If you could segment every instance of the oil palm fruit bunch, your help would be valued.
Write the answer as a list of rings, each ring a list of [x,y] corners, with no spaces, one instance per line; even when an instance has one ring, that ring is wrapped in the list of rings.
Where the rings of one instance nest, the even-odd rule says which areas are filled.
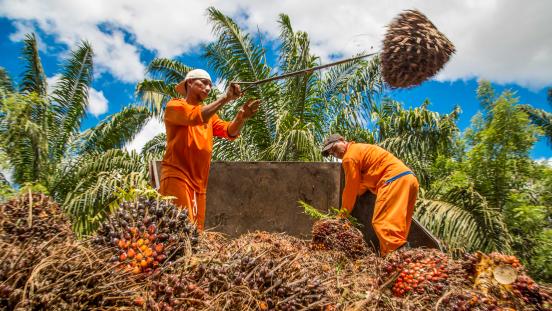
[[[383,266],[384,272],[390,275],[398,275],[392,287],[392,293],[399,298],[408,295],[441,295],[449,286],[451,274],[458,277],[462,266],[453,262],[449,257],[442,253],[434,250],[412,249],[411,250],[399,251],[391,254]]]
[[[499,307],[497,300],[492,297],[484,295],[480,292],[472,290],[457,290],[446,295],[440,300],[436,306],[436,310],[448,311],[449,310],[453,311],[476,310],[490,310],[488,311],[497,310],[506,310],[503,308]]]
[[[149,310],[191,310],[194,308],[200,308],[206,305],[205,301],[210,297],[202,287],[185,275],[178,273],[164,273],[156,276],[148,286],[148,297],[139,296],[134,300],[134,304],[139,307],[144,307]]]
[[[528,276],[526,275],[525,270],[518,259],[514,256],[494,252],[488,255],[481,253],[477,253],[479,260],[476,265],[476,269],[474,283],[474,288],[479,290],[485,294],[496,298],[500,305],[516,308],[531,310],[545,310],[552,306],[552,301],[549,294]]]
[[[73,234],[68,220],[63,213],[57,203],[52,200],[49,196],[41,193],[33,193],[29,192],[21,195],[1,205],[0,206],[0,238],[4,241],[23,244],[28,243],[40,243],[54,239],[58,241],[63,241],[68,238],[72,238]]]
[[[528,276],[522,273],[516,280],[512,285],[513,292],[516,297],[522,301],[522,303],[532,305],[538,310],[552,310],[552,299],[551,295],[542,288],[533,280]]]
[[[495,278],[495,269],[501,266],[511,267],[512,273],[518,275],[523,272],[523,268],[516,257],[495,252],[487,255],[479,252],[476,255],[478,259],[475,269],[474,282],[474,287],[482,291],[483,293],[488,294],[491,292],[498,297],[502,297],[507,298],[509,290],[508,286],[503,286],[506,284],[502,284]],[[515,276],[513,276],[514,280]]]
[[[385,81],[392,87],[399,88],[416,86],[420,84],[428,78],[436,74],[444,65],[455,51],[455,47],[433,24],[425,15],[418,11],[414,10],[407,10],[402,13],[389,24],[383,43],[383,48],[381,54],[382,74]]]
[[[112,253],[110,248],[91,245],[86,241],[76,240],[57,245],[51,255],[45,258],[33,269],[32,274],[26,284],[24,294],[18,306],[26,310],[79,310],[102,309],[121,309],[133,307],[131,297],[137,294],[142,287],[139,280],[131,275],[122,275],[113,270],[109,259]]]
[[[145,273],[150,274],[158,269],[162,264],[171,259],[176,259],[187,254],[198,242],[198,233],[196,227],[188,221],[187,211],[178,208],[168,200],[157,200],[139,196],[136,200],[123,202],[119,205],[119,209],[103,222],[98,230],[93,242],[97,244],[113,247],[116,251],[111,261],[118,263],[119,269],[137,274]]]
[[[368,248],[364,239],[362,232],[353,226],[349,221],[342,219],[323,219],[315,222],[312,229],[312,246],[314,249],[325,250],[339,250],[354,258],[360,257],[368,254]]]

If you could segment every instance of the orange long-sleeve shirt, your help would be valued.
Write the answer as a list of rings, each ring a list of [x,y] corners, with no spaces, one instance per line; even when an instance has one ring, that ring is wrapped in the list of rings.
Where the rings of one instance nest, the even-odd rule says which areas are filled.
[[[190,105],[183,99],[172,99],[167,104],[164,116],[164,121],[166,129],[167,144],[165,154],[162,162],[161,175],[161,180],[170,177],[174,177],[184,180],[196,193],[206,193],[209,172],[213,145],[213,136],[229,139],[237,138],[228,135],[228,126],[230,122],[221,120],[215,113],[209,120],[203,120],[201,113],[201,109],[202,105]]]
[[[342,160],[342,165],[345,175],[345,184],[342,196],[342,208],[350,212],[352,211],[358,195],[363,194],[367,189],[373,193],[377,195],[377,190],[384,184],[386,180],[406,171],[410,170],[403,162],[384,149],[376,145],[356,143],[351,142],[348,145],[344,156]]]

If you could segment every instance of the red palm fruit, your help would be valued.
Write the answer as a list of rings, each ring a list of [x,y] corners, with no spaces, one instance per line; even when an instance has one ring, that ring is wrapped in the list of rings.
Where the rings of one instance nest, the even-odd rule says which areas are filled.
[[[134,304],[137,306],[143,306],[145,302],[144,298],[140,296],[136,298],[135,297]]]
[[[163,251],[164,247],[165,246],[161,243],[159,243],[155,245],[155,251],[159,253]]]
[[[120,261],[125,261],[127,258],[127,254],[123,253],[119,256]]]
[[[131,226],[130,231],[133,236],[136,236],[138,233],[138,228],[134,227],[132,227]]]
[[[133,248],[130,248],[127,253],[127,255],[130,259],[131,258],[135,257],[136,253]]]

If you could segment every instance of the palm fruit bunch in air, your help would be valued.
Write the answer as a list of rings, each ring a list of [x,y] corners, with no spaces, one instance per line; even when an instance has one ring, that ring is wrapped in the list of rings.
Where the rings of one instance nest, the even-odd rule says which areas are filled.
[[[116,254],[112,257],[112,262],[119,262],[118,267],[126,271],[136,274],[144,273],[149,274],[155,271],[161,265],[168,260],[173,260],[185,255],[198,243],[198,233],[196,228],[188,219],[187,211],[179,208],[167,200],[159,200],[140,197],[138,199],[121,203],[117,212],[113,213],[99,228],[93,242],[102,245],[114,247]]]
[[[399,298],[408,295],[417,295],[429,297],[427,294],[434,295],[441,295],[449,286],[451,275],[459,276],[461,267],[444,254],[435,250],[412,249],[410,250],[393,252],[387,259],[383,267],[385,274],[398,276],[392,286],[392,293]]]
[[[364,239],[361,231],[354,227],[349,221],[342,219],[323,219],[315,222],[312,229],[312,245],[313,249],[324,250],[339,250],[354,258],[360,257],[368,254],[368,248]]]
[[[436,74],[444,65],[455,51],[455,47],[434,25],[425,15],[418,11],[414,10],[406,10],[390,23],[383,42],[383,48],[380,55],[381,59],[382,74],[385,81],[392,87],[410,87],[418,85],[430,77]]]
[[[0,206],[0,235],[2,240],[6,242],[22,244],[27,243],[40,243],[48,241],[53,238],[57,241],[62,241],[73,236],[69,222],[61,210],[58,204],[52,200],[49,196],[39,193],[23,194],[1,205]]]
[[[515,256],[494,252],[488,255],[481,253],[477,253],[478,262],[475,267],[474,287],[485,294],[496,297],[501,305],[516,308],[543,310],[552,307],[552,300],[549,293],[542,288],[527,275],[524,268]]]

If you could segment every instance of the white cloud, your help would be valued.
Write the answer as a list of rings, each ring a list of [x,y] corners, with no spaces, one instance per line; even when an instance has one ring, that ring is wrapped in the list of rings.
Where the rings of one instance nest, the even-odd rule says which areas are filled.
[[[103,93],[103,91],[98,91],[94,88],[90,88],[88,94],[89,98],[88,99],[88,112],[97,117],[107,112],[108,110],[108,101],[105,97]]]
[[[56,74],[55,76],[49,77],[46,78],[47,84],[47,93],[51,95],[53,93],[54,89],[54,87],[58,82],[61,77],[61,74]]]
[[[338,2],[327,0],[298,1],[294,0],[270,1],[241,0],[229,1],[218,0],[202,1],[197,0],[177,1],[124,0],[116,1],[101,0],[93,1],[58,0],[0,0],[0,14],[21,23],[20,30],[30,26],[29,21],[33,21],[36,27],[56,37],[58,41],[72,46],[81,39],[90,40],[96,52],[96,62],[101,70],[107,70],[122,81],[135,82],[143,77],[144,64],[140,63],[139,48],[146,48],[163,57],[171,57],[196,51],[199,45],[212,39],[211,26],[207,24],[206,9],[210,6],[216,7],[256,35],[259,28],[265,41],[277,38],[279,32],[278,13],[289,14],[294,29],[307,31],[311,39],[312,50],[326,60],[332,55],[349,56],[368,49],[372,46],[377,50],[385,31],[385,26],[401,9],[418,8],[428,16],[455,44],[458,52],[437,78],[441,80],[451,80],[481,77],[500,83],[515,83],[536,89],[551,85],[552,75],[552,28],[549,24],[549,13],[552,9],[552,1],[542,0],[517,1],[513,0],[490,0],[486,1],[466,0],[445,1],[431,0],[394,1],[354,0]],[[132,40],[125,39],[126,33]]]
[[[535,160],[537,163],[542,164],[547,166],[552,167],[552,157],[547,158],[543,157],[540,158]]]
[[[140,152],[142,148],[146,143],[157,135],[166,131],[163,122],[155,118],[149,120],[142,130],[138,133],[134,139],[125,146],[125,149],[130,151],[132,150]]]

